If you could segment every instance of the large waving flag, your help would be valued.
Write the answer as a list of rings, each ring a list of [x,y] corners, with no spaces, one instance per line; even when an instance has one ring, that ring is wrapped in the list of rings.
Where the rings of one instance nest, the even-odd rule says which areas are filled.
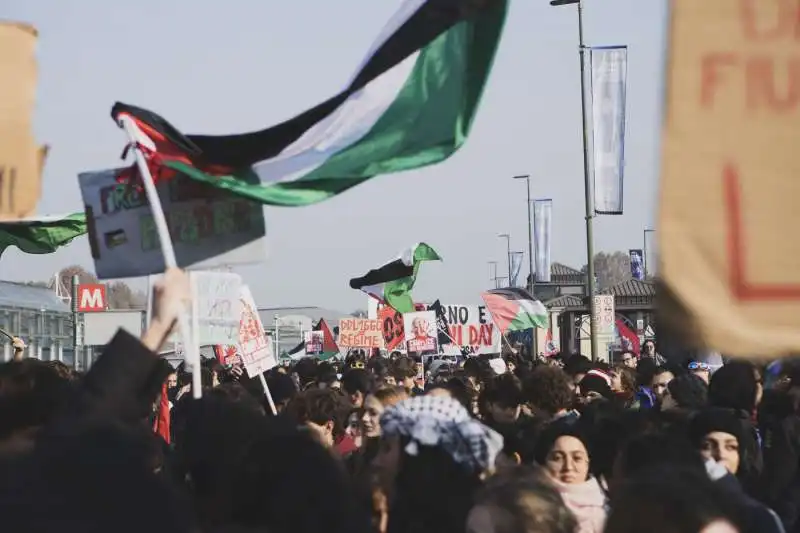
[[[64,246],[80,235],[87,233],[87,227],[85,214],[81,212],[68,215],[34,217],[11,221],[0,222],[0,256],[9,246],[17,246],[23,253],[34,254],[46,254],[55,252],[59,247]]]
[[[361,277],[350,279],[350,287],[360,290],[390,306],[400,313],[409,313],[415,311],[415,307],[410,295],[410,292],[414,285],[420,264],[426,261],[441,260],[441,258],[433,248],[424,243],[418,243],[406,250],[397,258],[376,269],[371,270]]]
[[[509,331],[519,331],[531,328],[549,328],[549,319],[547,310],[543,304],[532,296],[525,289],[510,287],[512,288],[495,289],[483,293],[482,297],[495,323],[502,333]]]
[[[328,199],[377,175],[413,169],[443,161],[463,145],[469,133],[492,65],[506,15],[508,0],[406,0],[390,21],[350,82],[340,93],[283,123],[255,132],[226,136],[185,135],[156,113],[118,102],[112,109],[112,118],[131,117],[142,134],[138,141],[157,171],[153,176],[165,178],[176,171],[265,204],[302,206]]]

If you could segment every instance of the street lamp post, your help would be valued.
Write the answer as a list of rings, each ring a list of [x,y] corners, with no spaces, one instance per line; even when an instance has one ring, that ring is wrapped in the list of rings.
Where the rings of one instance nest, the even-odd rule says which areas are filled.
[[[512,277],[511,272],[511,259],[510,238],[510,234],[499,234],[498,237],[506,239],[507,257],[508,275],[508,283],[510,287],[510,282]]]
[[[651,266],[648,262],[648,257],[650,256],[648,243],[649,241],[648,234],[656,233],[654,229],[645,228],[643,234],[643,257],[645,277],[647,279],[649,274],[651,273]]]
[[[580,68],[581,109],[582,114],[583,144],[584,185],[585,201],[585,218],[587,259],[587,282],[588,304],[590,315],[591,354],[593,362],[597,359],[599,352],[597,333],[597,318],[593,303],[593,298],[595,291],[595,271],[593,261],[593,223],[594,213],[592,184],[589,167],[587,113],[585,100],[586,94],[585,78],[586,64],[586,48],[584,44],[583,25],[583,5],[582,0],[550,0],[550,6],[557,6],[577,4],[578,18],[578,29]]]
[[[530,182],[530,175],[519,175],[512,178],[515,179],[525,179],[527,188],[527,201],[526,205],[527,209],[528,238],[529,258],[529,267],[531,283],[530,289],[531,294],[535,295],[535,276],[534,267],[533,244],[531,213]]]
[[[498,288],[497,278],[497,270],[498,262],[496,261],[489,261],[488,263],[490,267],[490,280],[494,281],[495,288]]]
[[[530,292],[535,298],[535,288],[536,284],[533,249],[533,241],[531,213],[530,179],[530,175],[520,175],[512,177],[515,179],[526,179],[527,202],[526,202],[528,233],[529,263],[530,281]],[[532,336],[531,354],[532,358],[536,359],[538,352],[538,338],[536,329],[534,329]]]

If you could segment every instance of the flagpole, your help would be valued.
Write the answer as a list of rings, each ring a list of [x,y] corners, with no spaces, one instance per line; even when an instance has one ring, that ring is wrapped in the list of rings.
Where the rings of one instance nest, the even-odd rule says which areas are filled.
[[[593,260],[594,253],[593,232],[594,207],[593,202],[593,185],[591,178],[589,164],[589,133],[587,121],[586,98],[586,47],[584,43],[583,18],[583,5],[582,0],[550,0],[550,6],[559,6],[573,4],[577,5],[580,70],[580,84],[583,142],[584,197],[585,203],[585,226],[587,257],[587,304],[589,308],[590,322],[591,354],[592,361],[597,361],[599,354],[599,340],[597,336],[597,315],[593,303],[593,297],[595,293],[595,270]]]
[[[150,205],[166,268],[178,268],[176,257],[161,202],[146,160],[137,141],[139,134],[131,120],[127,115],[121,115],[119,123],[128,136],[141,177],[142,184],[147,198]],[[184,360],[191,366],[193,399],[202,399],[202,385],[199,346],[193,345],[192,335],[190,331],[190,322],[186,311],[182,310],[178,316],[178,322],[186,352]]]

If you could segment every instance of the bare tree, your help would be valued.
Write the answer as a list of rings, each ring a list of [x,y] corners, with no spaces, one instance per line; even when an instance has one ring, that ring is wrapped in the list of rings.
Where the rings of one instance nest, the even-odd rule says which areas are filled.
[[[127,283],[120,281],[107,284],[106,289],[107,306],[111,309],[140,309],[145,307],[146,303],[146,296],[144,292],[140,291],[134,291]],[[96,276],[79,265],[71,265],[61,270],[59,274],[59,282],[64,287],[71,287],[73,275],[77,275],[79,283],[86,284],[99,282]],[[43,282],[28,282],[27,285],[36,286],[48,287],[50,284]]]
[[[630,262],[629,254],[621,251],[617,251],[612,253],[601,252],[594,255],[594,266],[597,279],[598,289],[604,289],[631,279]],[[580,270],[585,273],[587,269],[586,265]]]

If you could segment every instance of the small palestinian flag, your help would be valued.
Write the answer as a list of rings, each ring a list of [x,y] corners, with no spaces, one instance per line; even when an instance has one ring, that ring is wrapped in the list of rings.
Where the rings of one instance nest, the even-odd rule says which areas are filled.
[[[483,293],[482,297],[495,323],[502,333],[509,331],[519,331],[531,328],[549,328],[549,319],[547,310],[543,304],[532,296],[524,289],[510,287],[512,288],[495,289]]]
[[[34,217],[11,221],[0,222],[0,256],[9,246],[17,246],[23,253],[34,254],[46,254],[53,253],[59,248],[68,244],[75,238],[87,233],[86,215],[81,212],[68,215]]]
[[[371,270],[364,276],[350,280],[350,287],[362,291],[395,309],[400,313],[409,313],[415,311],[415,307],[410,295],[410,291],[414,286],[418,270],[422,262],[427,261],[441,260],[441,258],[433,248],[424,243],[419,243],[406,250],[396,259],[376,269]]]
[[[471,129],[492,65],[506,15],[509,0],[405,0],[378,38],[359,69],[340,93],[283,123],[255,132],[223,136],[185,135],[156,113],[118,102],[112,109],[113,120],[133,119],[136,142],[149,157],[155,179],[166,178],[178,172],[261,203],[288,206],[303,206],[326,200],[377,175],[398,172],[438,163],[448,158],[464,144]],[[266,99],[260,107],[276,107],[282,103]]]

